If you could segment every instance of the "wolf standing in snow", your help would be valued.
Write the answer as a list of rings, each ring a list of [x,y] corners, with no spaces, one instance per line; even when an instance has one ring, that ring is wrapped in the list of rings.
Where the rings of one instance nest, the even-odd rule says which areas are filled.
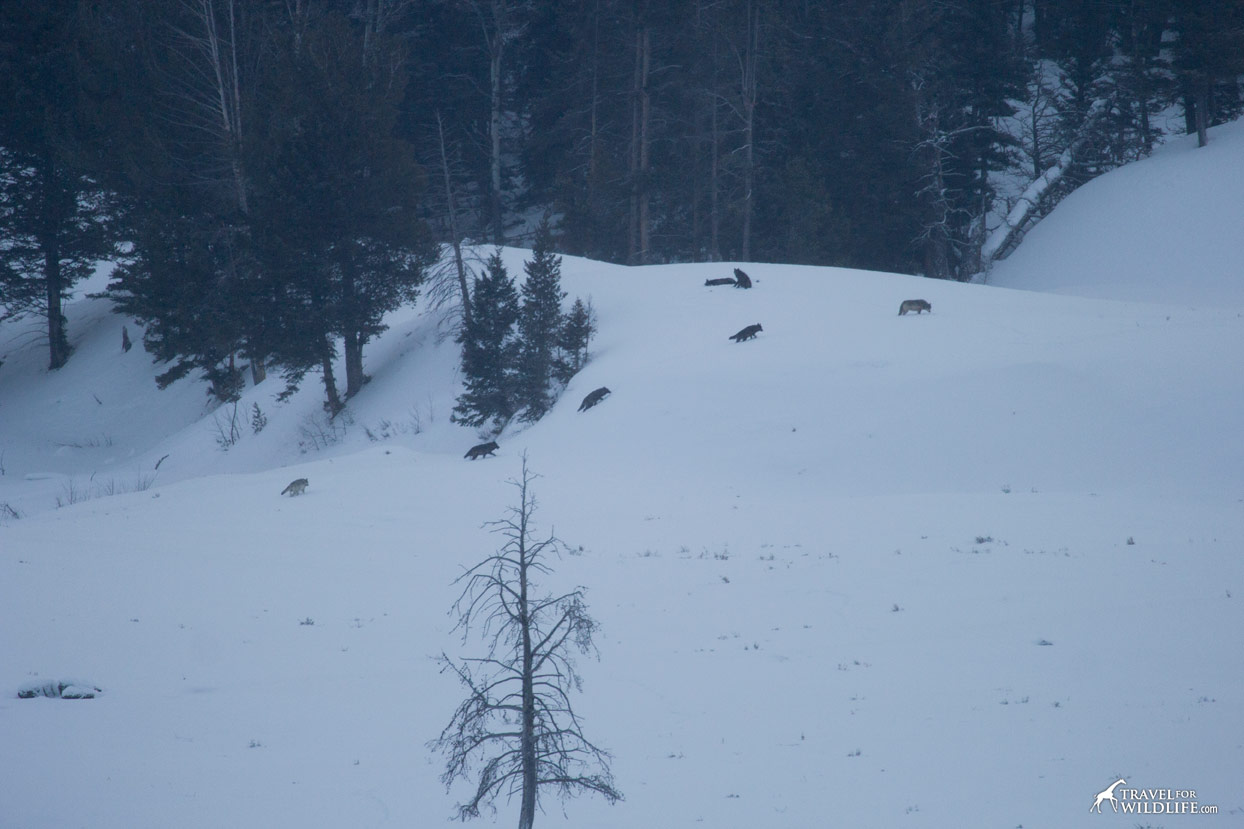
[[[282,495],[298,496],[304,493],[309,483],[308,479],[304,478],[300,478],[293,481],[282,491]]]
[[[910,311],[915,311],[918,315],[924,311],[931,312],[931,303],[921,299],[904,300],[900,306],[899,315],[904,315]]]

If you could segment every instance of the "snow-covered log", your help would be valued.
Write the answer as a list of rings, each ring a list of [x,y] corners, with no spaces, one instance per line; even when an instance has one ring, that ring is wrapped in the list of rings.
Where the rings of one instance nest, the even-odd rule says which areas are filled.
[[[986,273],[999,253],[1006,251],[1022,228],[1026,226],[1033,211],[1053,185],[1057,183],[1071,166],[1077,153],[1108,106],[1106,99],[1098,99],[1091,107],[1079,132],[1053,165],[1027,187],[999,226],[989,233],[981,249],[981,274]]]

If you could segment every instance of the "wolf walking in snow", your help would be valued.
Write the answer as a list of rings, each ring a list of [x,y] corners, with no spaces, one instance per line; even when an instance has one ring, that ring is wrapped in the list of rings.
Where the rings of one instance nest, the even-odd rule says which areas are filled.
[[[756,334],[764,330],[760,324],[754,324],[746,327],[729,338],[736,342],[740,342],[755,338]]]
[[[904,315],[910,311],[915,311],[918,315],[922,312],[926,311],[931,313],[931,303],[921,299],[904,300],[900,306],[899,315]]]
[[[611,393],[610,389],[602,386],[588,394],[583,400],[578,410],[580,413],[593,407]]]
[[[304,478],[300,478],[293,481],[282,491],[282,495],[298,496],[304,493],[309,483],[308,479]]]
[[[485,457],[494,454],[499,447],[495,440],[472,447],[463,458],[473,460],[479,457]]]

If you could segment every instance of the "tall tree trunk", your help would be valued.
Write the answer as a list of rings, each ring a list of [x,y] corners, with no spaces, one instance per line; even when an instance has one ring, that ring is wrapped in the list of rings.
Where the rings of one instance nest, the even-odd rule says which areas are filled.
[[[59,240],[62,221],[61,212],[66,200],[59,183],[60,169],[50,153],[45,153],[40,174],[42,179],[42,212],[39,245],[43,252],[44,263],[43,272],[45,287],[47,326],[49,349],[49,368],[54,371],[64,366],[68,360],[70,352],[62,303],[64,288]]]
[[[490,180],[491,186],[490,201],[494,244],[502,245],[505,239],[502,211],[502,193],[501,137],[503,93],[503,61],[508,22],[507,17],[507,0],[492,0],[492,12],[494,28],[490,50],[490,72],[491,94],[490,125],[491,150],[490,157]]]
[[[353,246],[348,244],[342,249],[340,262],[341,276],[341,296],[345,312],[343,321],[343,351],[346,373],[346,384],[345,396],[348,400],[359,392],[366,380],[363,370],[363,346],[366,338],[360,330],[359,310],[364,301],[358,294],[356,267]]]
[[[333,345],[330,337],[325,335],[321,344],[321,361],[323,380],[326,393],[326,402],[325,407],[331,417],[334,417],[342,411],[344,407],[337,389],[333,367]]]
[[[471,300],[462,250],[462,239],[459,229],[456,208],[441,114],[439,109],[436,114],[438,133],[451,243],[460,295],[463,324],[468,330],[471,325]]]
[[[49,367],[52,371],[63,367],[69,358],[70,350],[66,329],[66,320],[63,314],[62,303],[62,277],[59,256],[54,239],[45,242],[44,274],[46,287],[46,307],[50,358]]]
[[[257,385],[263,382],[266,378],[266,362],[263,357],[252,356],[250,359],[250,366],[253,384]]]
[[[639,1],[636,8],[635,49],[632,100],[631,184],[629,264],[647,264],[649,244],[649,160],[650,98],[648,88],[648,78],[650,70],[650,34],[647,24],[644,0]]]
[[[1208,143],[1208,135],[1210,99],[1210,84],[1208,79],[1198,80],[1195,99],[1195,123],[1198,140],[1198,147],[1205,147]]]
[[[710,140],[710,238],[709,251],[711,261],[721,261],[720,235],[721,217],[720,199],[721,183],[721,165],[720,161],[721,149],[720,106],[717,85],[719,39],[715,31],[712,35],[712,74],[709,91],[711,135]]]
[[[528,569],[529,560],[527,546],[528,531],[527,527],[528,513],[524,507],[519,516],[520,527],[518,556],[519,594],[517,612],[521,634],[522,656],[521,681],[522,704],[520,749],[522,765],[522,799],[520,811],[519,829],[532,829],[537,805],[538,772],[535,735],[536,721],[536,710],[534,672],[534,660],[528,590],[529,586]],[[526,480],[522,485],[522,504],[526,505]]]
[[[759,7],[754,8],[750,0],[748,1],[747,42],[744,58],[742,92],[745,123],[744,137],[745,145],[744,168],[744,197],[742,227],[741,256],[744,261],[750,260],[751,227],[754,208],[754,180],[755,166],[754,157],[755,112],[757,100],[757,77],[759,34]]]
[[[346,390],[345,395],[348,400],[359,392],[367,379],[363,369],[363,355],[364,337],[357,331],[349,331],[345,334],[343,346],[346,374]]]

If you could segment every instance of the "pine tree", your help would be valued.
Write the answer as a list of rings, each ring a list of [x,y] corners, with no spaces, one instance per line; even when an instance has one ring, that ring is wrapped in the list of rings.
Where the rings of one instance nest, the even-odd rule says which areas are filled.
[[[518,350],[513,329],[519,314],[517,293],[497,250],[489,259],[484,273],[476,278],[471,297],[472,314],[469,325],[464,325],[458,341],[463,345],[462,370],[466,391],[458,397],[452,417],[453,421],[476,427],[488,425],[498,432],[515,413],[515,368]]]
[[[522,288],[522,303],[518,320],[521,345],[518,370],[516,408],[523,412],[522,419],[531,422],[539,419],[550,409],[555,399],[552,388],[559,336],[562,326],[561,300],[566,296],[560,285],[561,258],[553,252],[551,231],[547,216],[538,228],[533,249],[533,258],[525,263],[526,280]]]
[[[74,284],[94,271],[97,261],[113,255],[118,241],[115,198],[101,184],[95,168],[98,155],[99,125],[89,111],[90,67],[83,61],[84,42],[88,34],[84,8],[74,3],[0,3],[0,241],[0,311],[5,317],[29,314],[45,317],[50,369],[64,366],[71,351],[62,304]]]
[[[555,361],[554,376],[559,383],[567,383],[583,366],[587,360],[589,343],[595,333],[595,314],[590,302],[585,304],[580,298],[576,298],[570,311],[563,319],[558,341],[559,353]]]
[[[413,299],[432,255],[422,224],[415,216],[421,181],[409,144],[393,136],[402,88],[399,77],[388,74],[398,54],[380,38],[368,43],[344,16],[326,15],[308,26],[271,65],[267,82],[266,119],[253,164],[256,182],[253,208],[267,270],[283,293],[281,316],[290,316],[276,356],[298,368],[316,355],[324,375],[329,410],[335,413],[342,405],[333,380],[332,362],[336,337],[342,339],[346,373],[345,398],[355,395],[365,382],[362,353],[366,341],[385,330],[383,315]]]

